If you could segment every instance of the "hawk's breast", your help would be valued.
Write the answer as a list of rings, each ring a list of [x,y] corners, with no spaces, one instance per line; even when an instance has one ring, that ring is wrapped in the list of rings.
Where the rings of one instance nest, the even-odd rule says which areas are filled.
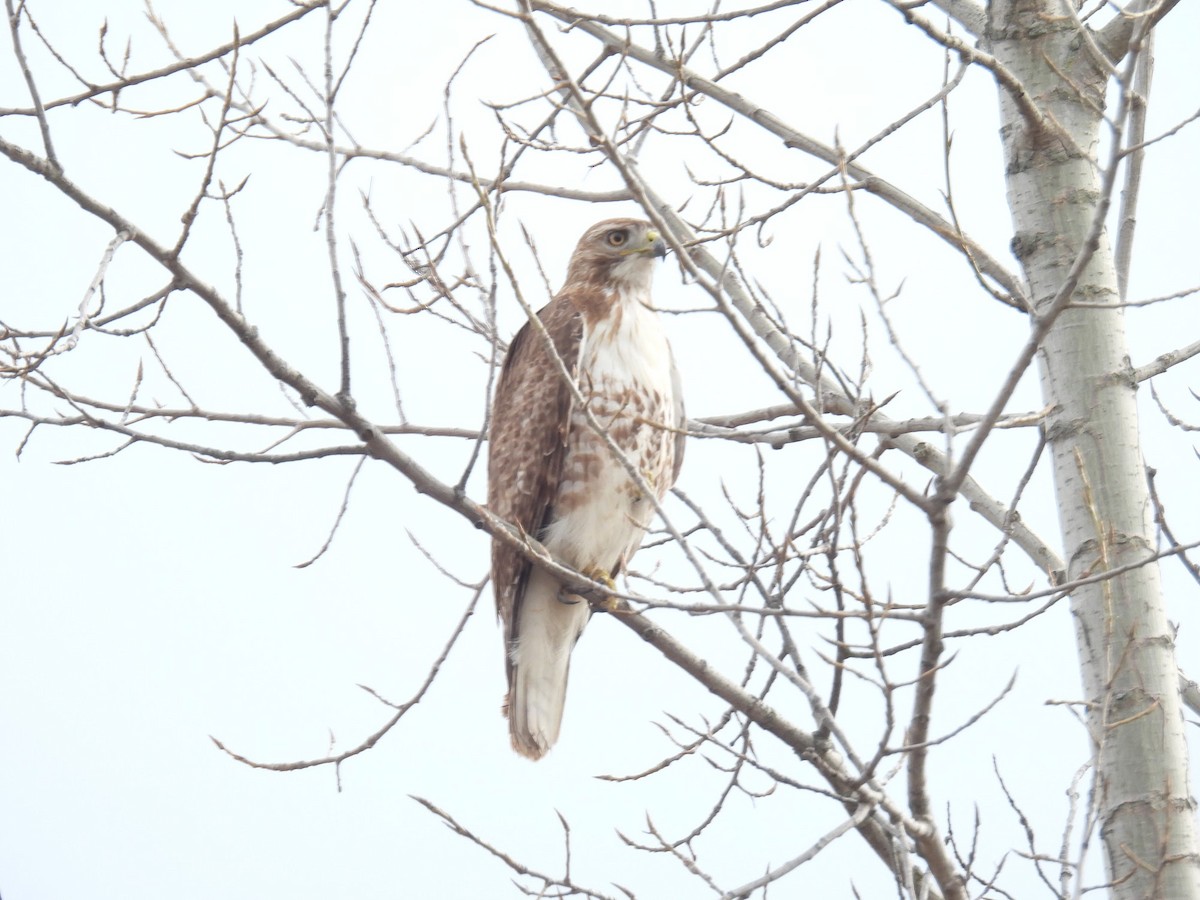
[[[637,548],[654,513],[654,504],[646,497],[613,447],[617,448],[659,500],[670,486],[675,450],[675,400],[669,344],[656,314],[641,302],[641,297],[621,290],[612,306],[610,315],[585,328],[579,359],[577,382],[584,404],[573,407],[561,480],[543,540],[551,551],[578,569],[597,568],[609,573],[619,570]]]

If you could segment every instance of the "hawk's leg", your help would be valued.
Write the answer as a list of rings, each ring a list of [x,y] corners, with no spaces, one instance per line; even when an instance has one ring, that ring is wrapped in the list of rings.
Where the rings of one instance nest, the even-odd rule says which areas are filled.
[[[594,581],[601,583],[611,590],[616,590],[616,584],[610,572],[599,567],[589,567],[581,570],[582,574]],[[621,602],[619,597],[610,595],[600,599],[590,600],[589,603],[593,611],[615,613],[620,610]]]
[[[575,605],[583,599],[579,596],[570,592],[565,586],[561,586],[557,594],[557,600],[561,603],[568,605]]]
[[[616,590],[616,585],[610,573],[599,567],[585,567],[579,572],[589,579],[600,583],[612,590]],[[594,610],[614,612],[618,602],[617,598],[610,596],[599,600],[589,600],[589,604]],[[558,602],[570,605],[580,602],[582,598],[564,586],[558,592]]]

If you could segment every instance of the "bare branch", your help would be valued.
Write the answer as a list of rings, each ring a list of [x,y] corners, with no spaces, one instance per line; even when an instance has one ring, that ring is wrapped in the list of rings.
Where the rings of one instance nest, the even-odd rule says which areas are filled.
[[[281,772],[295,771],[319,766],[332,765],[338,768],[345,761],[372,748],[395,727],[409,710],[420,703],[461,634],[467,622],[473,613],[487,581],[477,586],[464,612],[441,651],[429,668],[425,679],[410,699],[401,704],[384,701],[371,689],[361,685],[362,689],[370,693],[395,710],[395,714],[377,730],[355,746],[342,752],[313,759],[280,763],[257,762],[231,750],[215,737],[209,737],[218,748],[235,760],[250,767]]]
[[[33,108],[41,133],[45,155],[48,162],[52,167],[60,171],[62,167],[55,154],[45,109],[23,49],[20,38],[20,22],[24,4],[21,11],[14,10],[13,0],[5,0],[5,5],[13,49],[34,105]]]
[[[48,102],[44,106],[45,110],[66,106],[72,106],[107,93],[117,94],[123,89],[163,78],[181,72],[191,71],[202,65],[232,53],[236,47],[247,47],[276,32],[313,11],[326,7],[326,0],[313,0],[309,2],[294,0],[294,10],[253,32],[198,56],[181,59],[175,63],[158,69],[120,78],[114,81],[100,85],[89,85],[88,89],[80,93]],[[0,116],[15,115],[39,115],[36,108],[0,108]]]
[[[547,13],[594,37],[612,50],[678,79],[682,86],[710,97],[782,140],[785,146],[801,150],[836,167],[842,157],[836,150],[820,143],[791,128],[771,112],[670,60],[658,58],[655,54],[587,20],[581,20],[570,11],[543,0],[532,0],[530,8]],[[983,272],[1005,290],[1018,308],[1027,308],[1025,293],[1017,278],[979,246],[969,240],[964,240],[952,225],[910,196],[860,165],[852,164],[845,167],[849,176],[862,184],[865,189],[898,209],[914,221],[932,231],[956,248],[962,247],[967,250]]]
[[[1132,262],[1133,242],[1145,155],[1145,146],[1147,107],[1154,66],[1154,31],[1146,36],[1144,50],[1139,54],[1135,69],[1129,115],[1128,141],[1133,145],[1125,159],[1125,182],[1121,194],[1117,243],[1114,255],[1121,300],[1128,300],[1129,275]]]

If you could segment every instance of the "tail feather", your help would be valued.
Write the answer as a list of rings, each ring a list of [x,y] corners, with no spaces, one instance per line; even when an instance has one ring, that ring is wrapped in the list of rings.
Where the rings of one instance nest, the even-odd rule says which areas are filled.
[[[588,604],[581,598],[573,598],[575,602],[565,602],[559,599],[560,584],[541,569],[531,572],[521,601],[513,645],[510,649],[512,668],[507,711],[513,748],[522,755],[535,760],[545,755],[558,738],[565,700],[571,652],[590,615]]]

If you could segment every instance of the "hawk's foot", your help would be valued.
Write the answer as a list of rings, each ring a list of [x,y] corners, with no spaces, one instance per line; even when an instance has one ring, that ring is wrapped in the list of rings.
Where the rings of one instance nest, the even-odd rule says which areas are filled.
[[[597,567],[587,567],[580,572],[591,580],[601,583],[611,590],[615,590],[616,585],[609,571]],[[610,595],[599,599],[591,600],[590,605],[594,611],[600,611],[612,613],[617,612],[620,606],[620,598]]]

